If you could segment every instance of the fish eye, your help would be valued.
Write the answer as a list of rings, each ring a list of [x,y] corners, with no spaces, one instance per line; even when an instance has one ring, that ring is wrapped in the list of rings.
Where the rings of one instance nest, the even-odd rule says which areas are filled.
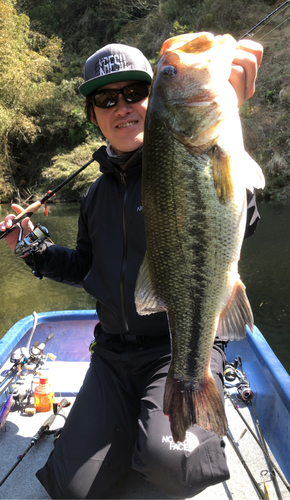
[[[162,75],[166,78],[170,78],[174,77],[177,73],[177,68],[173,66],[169,65],[167,66],[165,66],[162,70]]]

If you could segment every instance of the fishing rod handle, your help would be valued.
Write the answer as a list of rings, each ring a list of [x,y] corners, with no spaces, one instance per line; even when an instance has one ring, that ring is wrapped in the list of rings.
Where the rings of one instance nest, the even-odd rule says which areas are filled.
[[[41,206],[42,205],[40,201],[38,201],[32,204],[15,217],[12,221],[12,227],[8,229],[5,231],[0,231],[0,239],[4,238],[6,236],[16,228],[17,227],[14,226],[26,217],[30,217],[35,213],[36,213]]]
[[[50,427],[57,415],[61,410],[63,408],[70,405],[66,398],[63,398],[59,404],[57,408],[57,413],[50,416],[39,430],[37,434],[33,437],[28,447],[22,455],[19,455],[16,462],[10,470],[0,482],[0,488],[6,480],[11,474],[20,462],[25,456],[28,452],[37,442],[40,438],[43,433]]]
[[[11,228],[4,231],[0,231],[0,240],[6,236],[15,229],[15,224],[16,224],[26,217],[31,217],[41,206],[44,203],[57,192],[69,182],[74,178],[95,160],[93,156],[93,158],[71,175],[57,187],[51,191],[50,191],[43,197],[38,201],[32,204],[19,214],[13,219]]]
[[[63,398],[57,407],[57,412],[54,414],[50,415],[50,416],[39,429],[37,433],[35,434],[31,440],[32,443],[33,441],[33,444],[36,444],[42,436],[47,430],[49,430],[57,415],[63,408],[69,405],[68,399],[64,398]]]

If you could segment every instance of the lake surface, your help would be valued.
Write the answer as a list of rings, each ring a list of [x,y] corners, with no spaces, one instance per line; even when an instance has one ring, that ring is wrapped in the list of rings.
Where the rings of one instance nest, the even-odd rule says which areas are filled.
[[[239,269],[241,277],[247,288],[247,293],[253,310],[255,322],[286,369],[290,374],[290,203],[264,203],[259,205],[261,219],[255,235],[244,241]],[[23,317],[36,312],[59,310],[84,309],[95,309],[95,300],[82,290],[46,280],[38,280],[31,273],[29,268],[11,252],[5,241],[0,240],[0,281],[1,289],[0,312],[0,339],[12,325]],[[49,205],[49,217],[45,216],[43,207],[33,217],[33,223],[39,222],[49,228],[54,243],[74,248],[76,239],[79,204],[60,204],[58,205]],[[0,221],[9,213],[9,206],[0,206]]]

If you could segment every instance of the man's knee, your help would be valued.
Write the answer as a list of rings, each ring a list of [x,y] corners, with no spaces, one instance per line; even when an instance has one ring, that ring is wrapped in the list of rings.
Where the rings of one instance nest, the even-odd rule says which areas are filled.
[[[77,450],[73,453],[68,454],[63,451],[60,441],[56,443],[55,448],[44,467],[37,472],[36,476],[52,498],[82,499],[87,498],[99,499],[107,498],[110,494],[115,485],[123,475],[131,469],[131,464],[133,447],[129,446],[125,438],[120,431],[116,432],[113,436],[114,439],[115,434],[121,435],[119,440],[115,440],[97,453],[85,456],[82,454],[77,455]],[[120,449],[120,441],[123,445]]]
[[[212,432],[205,431],[199,427],[195,426],[186,432],[186,438],[184,442],[174,443],[171,432],[167,430],[163,433],[154,433],[153,439],[139,439],[133,457],[133,468],[141,472],[144,476],[164,493],[171,496],[180,497],[192,497],[207,487],[229,479],[229,474],[224,450],[225,442]]]

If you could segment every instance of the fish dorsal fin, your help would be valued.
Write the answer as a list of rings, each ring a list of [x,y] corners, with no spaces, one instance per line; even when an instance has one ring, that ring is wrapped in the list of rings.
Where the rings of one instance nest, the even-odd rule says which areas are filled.
[[[253,331],[253,317],[251,308],[245,291],[245,287],[241,280],[237,280],[228,304],[220,316],[216,335],[222,340],[241,340],[245,338],[246,334],[246,330],[245,326],[247,323],[251,331]]]
[[[164,303],[157,295],[154,287],[151,280],[148,266],[148,262],[145,254],[144,259],[140,267],[139,272],[136,283],[135,294],[135,301],[137,313],[140,315],[148,315],[153,313],[162,312],[166,312],[167,309]]]

